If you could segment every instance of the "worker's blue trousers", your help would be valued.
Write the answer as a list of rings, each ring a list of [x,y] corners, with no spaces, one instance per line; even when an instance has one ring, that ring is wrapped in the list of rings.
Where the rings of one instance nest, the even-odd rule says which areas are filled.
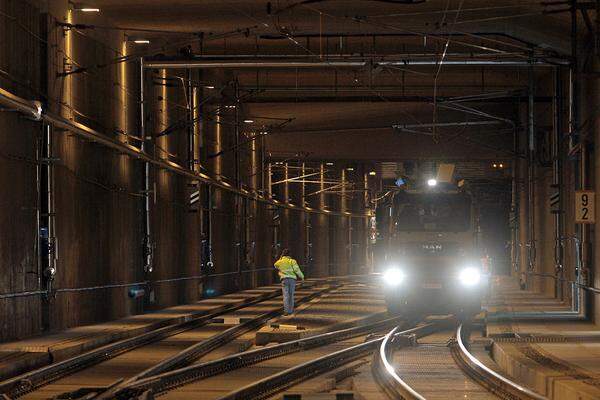
[[[292,314],[294,310],[294,296],[295,290],[296,280],[292,278],[284,278],[281,280],[282,286],[284,309],[285,314]]]

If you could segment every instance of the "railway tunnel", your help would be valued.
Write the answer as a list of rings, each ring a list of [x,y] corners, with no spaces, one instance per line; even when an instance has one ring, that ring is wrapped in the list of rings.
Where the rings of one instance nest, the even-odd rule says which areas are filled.
[[[600,235],[595,234],[595,198],[600,160],[594,145],[600,138],[600,1],[431,0],[203,0],[0,0],[0,395],[7,399],[150,399],[160,396],[187,399],[452,399],[457,398],[600,399]],[[284,308],[281,277],[295,276],[295,309]],[[286,249],[305,276],[288,275],[274,266]]]

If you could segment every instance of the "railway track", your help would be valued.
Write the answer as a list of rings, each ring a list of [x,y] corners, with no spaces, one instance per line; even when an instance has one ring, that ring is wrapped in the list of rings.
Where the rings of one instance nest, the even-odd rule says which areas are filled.
[[[375,355],[373,366],[373,374],[382,391],[386,393],[389,398],[409,400],[425,400],[429,398],[463,398],[521,400],[547,400],[547,398],[538,394],[501,374],[490,359],[486,359],[486,353],[480,344],[469,344],[469,333],[465,333],[466,327],[460,324],[451,337],[449,332],[438,332],[437,340],[431,340],[417,347],[408,348],[399,355],[395,356],[394,351],[396,347],[394,340],[397,328],[389,332],[382,341]]]
[[[121,391],[115,393],[115,397],[121,399],[147,398],[151,395],[168,395],[168,393],[214,376],[226,374],[232,371],[236,371],[270,360],[287,356],[299,352],[306,354],[308,350],[339,343],[346,340],[367,337],[374,332],[382,331],[401,322],[401,317],[396,317],[364,325],[326,333],[253,350],[239,353],[211,361],[190,366],[137,381]]]
[[[25,374],[33,378],[30,382],[19,377],[0,383],[0,393],[4,393],[4,398],[47,399],[148,400],[159,396],[169,399],[186,399],[196,396],[208,400],[268,399],[285,390],[306,381],[305,388],[345,368],[349,371],[357,365],[368,372],[369,357],[373,355],[370,369],[379,389],[374,398],[380,398],[382,392],[390,398],[412,400],[465,397],[481,399],[542,400],[546,398],[503,376],[484,350],[485,339],[470,341],[471,333],[461,324],[453,331],[454,317],[430,320],[417,326],[410,326],[400,317],[375,320],[366,318],[358,325],[279,344],[239,351],[217,351],[240,337],[258,329],[282,313],[277,291],[265,293],[241,304],[218,307],[192,320],[109,345],[66,361]],[[330,297],[342,287],[341,283],[329,281],[325,285],[299,291],[299,303],[306,303],[325,294]],[[127,355],[138,364],[112,374],[112,379],[96,385],[93,377],[111,368],[111,360],[127,366]],[[215,329],[214,317],[243,312],[247,317],[234,326],[221,324],[222,328]],[[160,349],[155,357],[140,363],[134,352],[145,348],[145,352]],[[176,338],[182,343],[165,345]],[[308,388],[309,392],[323,390]]]
[[[131,354],[151,346],[160,350],[158,353],[171,352],[164,360],[157,360],[151,365],[139,372],[139,366],[124,369],[122,375],[126,378],[104,386],[72,390],[62,396],[64,398],[76,398],[98,396],[116,390],[132,381],[187,365],[203,355],[247,332],[259,327],[269,320],[280,315],[282,311],[279,300],[273,300],[281,294],[280,289],[275,289],[242,302],[215,307],[209,311],[195,316],[191,319],[178,324],[168,326],[107,345],[72,358],[23,374],[0,383],[0,393],[11,399],[22,398],[46,398],[55,396],[69,388],[67,379],[74,374],[92,374],[94,369],[101,371],[103,365],[119,359],[132,358]],[[207,325],[215,318],[231,312],[252,308],[256,308],[252,317],[241,323],[209,337],[204,341],[190,345],[178,352],[176,347],[160,349],[160,344],[178,337],[182,337]],[[306,289],[299,288],[298,293],[301,297],[297,302],[304,303],[342,286],[338,281],[315,281],[315,285]],[[267,304],[268,310],[260,310],[261,304]],[[39,392],[43,388],[44,393]]]
[[[329,352],[319,357],[313,358],[305,362],[283,370],[247,385],[220,397],[219,400],[250,399],[266,399],[290,387],[320,375],[330,372],[343,365],[369,355],[378,348],[384,337],[372,338],[367,337],[362,343],[350,345],[340,350]],[[394,340],[406,344],[418,337],[424,336],[437,329],[449,321],[446,320],[428,323],[401,331],[396,327]]]

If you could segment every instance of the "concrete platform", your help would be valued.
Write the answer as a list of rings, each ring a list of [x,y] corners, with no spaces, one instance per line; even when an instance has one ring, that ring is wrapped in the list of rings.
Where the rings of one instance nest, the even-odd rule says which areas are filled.
[[[504,373],[548,398],[564,400],[575,399],[600,399],[600,327],[588,321],[564,321],[547,319],[542,321],[505,321],[488,323],[487,330],[488,336],[494,338],[492,356]],[[516,280],[503,278],[495,288],[495,292],[490,302],[489,312],[548,311],[567,311],[569,305],[533,292],[520,290]]]
[[[280,285],[272,285],[217,297],[204,299],[195,303],[168,308],[155,312],[137,315],[110,322],[100,324],[76,327],[65,331],[38,336],[18,341],[8,342],[0,344],[0,381],[36,368],[74,356],[109,343],[128,338],[166,326],[180,323],[201,315],[222,306],[242,303],[280,289]]]

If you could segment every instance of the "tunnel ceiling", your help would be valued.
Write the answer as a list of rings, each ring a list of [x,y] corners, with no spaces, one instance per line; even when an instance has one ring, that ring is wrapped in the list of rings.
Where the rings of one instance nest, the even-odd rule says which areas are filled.
[[[537,113],[544,117],[550,110],[552,88],[546,84],[552,76],[552,68],[540,64],[565,64],[570,48],[568,6],[520,0],[332,1],[294,1],[96,0],[87,2],[101,8],[103,14],[116,25],[130,29],[130,38],[150,38],[151,45],[135,50],[146,54],[149,60],[225,64],[205,70],[207,82],[237,81],[244,117],[255,122],[244,126],[246,135],[268,130],[268,151],[273,159],[368,161],[381,170],[384,163],[412,160],[435,160],[455,163],[462,176],[484,187],[508,184],[507,176],[488,169],[491,163],[501,160],[508,166],[513,158],[513,132],[523,133],[523,105],[526,101],[528,82],[528,61],[533,60],[541,65],[535,69]],[[236,101],[230,90],[221,92],[228,101]],[[259,63],[251,67],[231,63]]]
[[[564,5],[544,6],[538,1],[514,0],[425,0],[351,0],[347,1],[325,0],[310,1],[300,0],[277,1],[233,0],[229,1],[213,0],[95,0],[87,2],[101,7],[109,17],[120,24],[151,29],[161,29],[177,31],[222,33],[234,30],[256,27],[254,33],[265,35],[277,35],[279,27],[290,33],[356,33],[360,34],[402,32],[412,29],[422,32],[442,33],[445,25],[455,22],[456,10],[460,10],[455,26],[455,32],[493,32],[515,37],[529,43],[568,50],[569,44],[563,29],[568,27],[568,13],[554,13],[566,9]]]

